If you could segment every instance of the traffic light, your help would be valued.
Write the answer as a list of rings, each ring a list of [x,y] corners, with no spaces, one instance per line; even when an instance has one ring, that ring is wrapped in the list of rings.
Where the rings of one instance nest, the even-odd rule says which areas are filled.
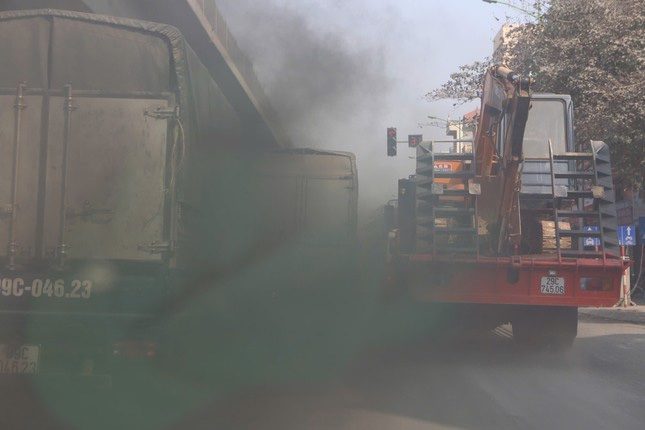
[[[410,148],[415,148],[419,146],[422,142],[423,140],[423,136],[421,135],[409,135],[408,140],[408,144]]]
[[[387,154],[389,157],[393,157],[397,156],[397,129],[395,128],[388,128],[387,133]]]

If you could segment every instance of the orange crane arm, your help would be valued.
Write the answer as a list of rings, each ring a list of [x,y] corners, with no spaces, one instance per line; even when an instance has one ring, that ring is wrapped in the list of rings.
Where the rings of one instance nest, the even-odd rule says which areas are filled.
[[[478,180],[482,185],[483,218],[489,226],[496,226],[492,242],[500,253],[519,246],[521,230],[520,225],[518,200],[521,181],[520,168],[523,156],[523,137],[530,107],[530,79],[524,78],[503,66],[494,66],[487,71],[484,82],[481,112],[475,137],[474,146],[476,152]]]

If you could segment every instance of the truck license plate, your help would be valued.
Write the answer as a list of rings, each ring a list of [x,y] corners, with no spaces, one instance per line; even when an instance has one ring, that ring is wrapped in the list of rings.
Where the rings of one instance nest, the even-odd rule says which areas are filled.
[[[565,283],[564,278],[560,277],[551,276],[541,277],[541,283],[540,287],[541,289],[541,293],[547,295],[565,295]]]
[[[0,345],[0,374],[11,375],[34,375],[38,373],[38,368],[40,348],[38,346],[26,345],[16,347],[7,345]]]

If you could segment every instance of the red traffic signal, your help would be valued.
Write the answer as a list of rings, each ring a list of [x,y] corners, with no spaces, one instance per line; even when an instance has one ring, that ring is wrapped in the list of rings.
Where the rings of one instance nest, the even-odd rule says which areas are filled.
[[[423,140],[423,136],[421,135],[409,135],[408,138],[408,143],[410,148],[415,148],[419,146],[422,142]]]
[[[387,133],[387,155],[390,157],[395,157],[397,154],[397,129],[395,128],[388,128]]]

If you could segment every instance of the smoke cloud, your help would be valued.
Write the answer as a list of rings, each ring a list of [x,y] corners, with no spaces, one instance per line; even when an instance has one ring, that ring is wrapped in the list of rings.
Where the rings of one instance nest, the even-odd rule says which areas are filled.
[[[386,18],[364,0],[330,1],[325,4],[304,0],[219,0],[218,4],[241,47],[252,59],[257,73],[271,102],[296,146],[353,152],[357,155],[360,180],[361,214],[374,212],[396,193],[397,173],[383,174],[388,167],[385,155],[385,134],[387,109],[394,84],[393,78],[388,75],[386,62],[387,52],[386,35],[378,34],[378,22]]]
[[[313,4],[301,1],[289,3],[275,1],[233,0],[220,0],[219,3],[242,49],[252,58],[257,72],[271,101],[297,146],[309,146],[338,149],[338,142],[329,142],[330,138],[338,138],[341,131],[349,132],[357,124],[349,125],[359,117],[376,116],[383,105],[384,98],[391,87],[389,78],[385,75],[384,54],[377,41],[369,44],[352,41],[338,29],[316,22],[307,13],[307,7]],[[342,14],[345,7],[337,9]]]

